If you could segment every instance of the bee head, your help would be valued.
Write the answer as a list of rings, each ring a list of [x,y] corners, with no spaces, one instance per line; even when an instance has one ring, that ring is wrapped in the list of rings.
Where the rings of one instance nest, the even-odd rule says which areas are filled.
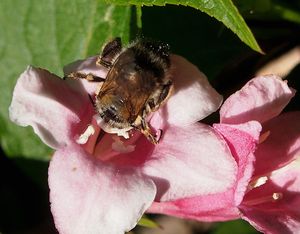
[[[130,122],[131,114],[130,112],[122,100],[117,96],[112,94],[108,94],[106,95],[96,99],[96,108],[101,118],[112,126],[118,128],[122,128],[130,126]]]

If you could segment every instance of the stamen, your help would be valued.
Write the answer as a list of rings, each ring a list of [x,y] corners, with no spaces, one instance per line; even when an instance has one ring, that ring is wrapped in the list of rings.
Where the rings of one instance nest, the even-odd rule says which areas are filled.
[[[265,203],[271,202],[275,202],[283,198],[283,194],[281,193],[274,193],[271,195],[259,198],[246,201],[242,202],[245,204],[243,205],[252,206],[259,205]]]
[[[270,131],[268,131],[264,132],[264,133],[260,135],[259,140],[259,144],[263,143],[265,140],[266,142],[266,140],[269,136],[270,135]]]
[[[84,144],[88,141],[89,137],[95,133],[95,130],[93,126],[91,125],[89,125],[83,134],[82,133],[76,141],[79,144]]]
[[[262,176],[256,179],[252,179],[251,181],[248,185],[248,190],[250,190],[254,188],[256,188],[266,183],[268,179],[268,177],[266,176]]]

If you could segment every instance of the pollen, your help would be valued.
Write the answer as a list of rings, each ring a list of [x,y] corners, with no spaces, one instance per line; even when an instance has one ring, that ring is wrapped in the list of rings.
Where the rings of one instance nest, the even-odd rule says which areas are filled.
[[[95,130],[93,126],[91,125],[89,125],[83,134],[82,133],[76,141],[79,144],[84,144],[88,141],[89,137],[93,135],[95,132]]]
[[[108,133],[115,134],[118,136],[121,136],[128,140],[129,137],[129,133],[127,132],[133,128],[131,127],[121,129],[113,127],[106,122],[97,114],[95,116],[94,114],[94,119],[95,119],[99,127],[103,130]]]
[[[263,185],[268,181],[268,177],[266,176],[262,176],[256,179],[251,179],[253,180],[249,183],[248,188],[248,190],[250,190],[254,188],[261,187],[259,186]]]

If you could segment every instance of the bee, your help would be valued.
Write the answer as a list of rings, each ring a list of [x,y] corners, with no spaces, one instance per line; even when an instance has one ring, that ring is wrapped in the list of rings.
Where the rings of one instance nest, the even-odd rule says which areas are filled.
[[[172,82],[170,79],[170,58],[169,45],[164,43],[147,40],[137,40],[124,49],[120,38],[115,38],[104,46],[102,53],[97,57],[96,65],[103,66],[109,70],[105,78],[96,76],[92,73],[86,74],[79,72],[73,72],[65,77],[79,79],[84,79],[91,81],[101,82],[99,90],[95,92],[95,99],[94,103],[96,111],[108,127],[129,131],[133,129],[140,131],[152,144],[158,144],[157,134],[153,134],[146,119],[149,113],[156,111],[166,101],[172,90]]]

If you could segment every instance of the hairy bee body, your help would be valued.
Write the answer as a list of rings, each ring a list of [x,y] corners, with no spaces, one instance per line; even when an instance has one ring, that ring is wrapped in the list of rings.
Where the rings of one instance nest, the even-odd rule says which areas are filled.
[[[172,83],[169,77],[170,62],[169,53],[169,46],[166,44],[142,40],[138,40],[123,50],[120,38],[116,38],[105,46],[97,61],[98,65],[104,66],[108,69],[108,73],[100,89],[96,94],[95,99],[96,110],[105,123],[113,128],[124,129],[134,128],[142,132],[152,143],[157,144],[157,139],[153,135],[145,119],[148,113],[158,109],[168,96],[172,87]],[[72,74],[71,77],[85,78],[84,75]],[[92,74],[88,74],[86,79],[91,80],[91,78],[98,79]]]

